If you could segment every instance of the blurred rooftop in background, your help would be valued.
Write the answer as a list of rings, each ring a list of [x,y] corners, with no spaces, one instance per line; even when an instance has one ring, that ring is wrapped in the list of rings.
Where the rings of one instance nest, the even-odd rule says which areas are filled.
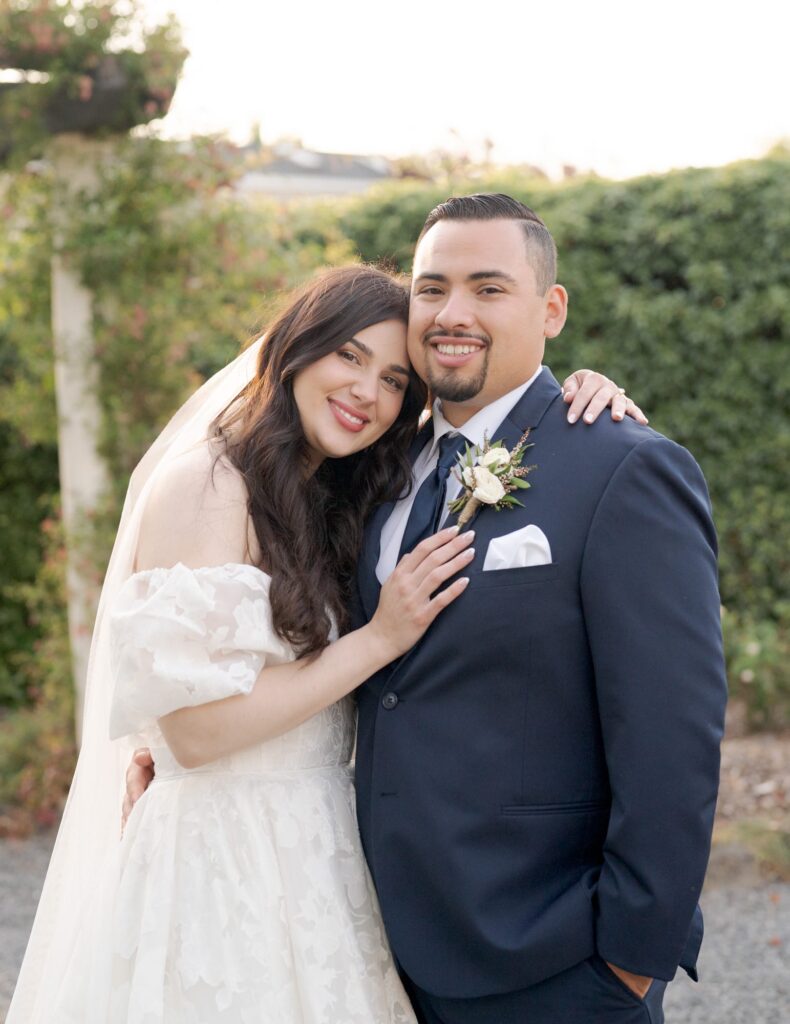
[[[365,192],[370,186],[396,176],[390,162],[383,157],[371,155],[357,155],[317,152],[303,148],[299,143],[287,141],[274,144],[265,156],[263,147],[257,148],[255,142],[240,148],[240,155],[248,154],[255,164],[242,175],[235,184],[236,191],[243,194],[260,194],[280,198],[291,198],[313,196],[352,195]]]

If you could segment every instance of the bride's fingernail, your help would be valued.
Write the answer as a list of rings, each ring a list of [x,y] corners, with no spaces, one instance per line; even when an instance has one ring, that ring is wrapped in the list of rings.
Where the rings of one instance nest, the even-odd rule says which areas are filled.
[[[577,419],[576,414],[572,413],[570,413],[567,417],[568,422],[570,423],[574,423]]]

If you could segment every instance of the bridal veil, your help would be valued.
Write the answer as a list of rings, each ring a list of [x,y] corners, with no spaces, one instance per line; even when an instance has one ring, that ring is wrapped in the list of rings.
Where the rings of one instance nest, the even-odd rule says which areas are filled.
[[[201,387],[174,416],[132,473],[113,551],[107,569],[96,618],[87,673],[81,749],[26,952],[6,1024],[46,1024],[53,994],[58,990],[78,936],[82,914],[106,860],[119,841],[121,805],[124,791],[125,773],[134,747],[130,737],[110,741],[109,718],[113,685],[110,672],[108,611],[122,585],[132,573],[142,512],[153,483],[177,457],[206,439],[210,424],[254,376],[263,339],[259,339]]]

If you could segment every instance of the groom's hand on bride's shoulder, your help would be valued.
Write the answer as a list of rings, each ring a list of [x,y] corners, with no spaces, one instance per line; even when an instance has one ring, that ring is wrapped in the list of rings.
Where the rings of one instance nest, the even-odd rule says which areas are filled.
[[[126,789],[122,807],[122,822],[121,827],[122,833],[134,805],[143,794],[154,777],[154,763],[149,747],[136,749],[126,772]]]

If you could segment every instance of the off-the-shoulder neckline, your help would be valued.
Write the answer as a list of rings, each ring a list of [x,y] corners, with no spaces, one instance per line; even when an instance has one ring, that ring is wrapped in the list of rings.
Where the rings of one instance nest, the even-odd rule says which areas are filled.
[[[213,566],[189,567],[179,561],[168,567],[157,567],[141,570],[131,573],[127,580],[142,579],[157,573],[168,573],[178,570],[183,570],[191,574],[202,574],[228,570],[236,570],[240,569],[249,570],[258,575],[263,576],[266,580],[270,580],[271,576],[260,568],[249,563],[228,562]]]

